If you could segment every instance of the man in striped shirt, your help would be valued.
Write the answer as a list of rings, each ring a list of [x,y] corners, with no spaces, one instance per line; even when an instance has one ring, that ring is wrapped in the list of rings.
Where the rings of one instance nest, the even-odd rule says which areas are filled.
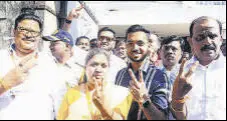
[[[126,41],[127,54],[131,62],[130,62],[128,67],[123,69],[118,72],[116,79],[115,84],[130,88],[131,94],[133,95],[134,101],[131,106],[128,117],[129,120],[135,119],[139,120],[154,119],[167,119],[168,105],[168,101],[169,87],[167,77],[165,73],[153,66],[149,64],[148,56],[149,54],[149,46],[148,37],[150,32],[140,25],[134,25],[129,27],[126,33],[127,40]]]

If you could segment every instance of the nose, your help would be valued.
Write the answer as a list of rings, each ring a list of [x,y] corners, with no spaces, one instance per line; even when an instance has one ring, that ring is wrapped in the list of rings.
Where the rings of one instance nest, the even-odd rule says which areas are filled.
[[[139,47],[136,43],[133,47],[133,50],[138,50],[139,48]]]
[[[208,36],[204,39],[203,43],[204,41],[204,44],[210,45],[210,43],[211,45],[213,40]]]
[[[99,66],[97,66],[95,70],[97,73],[101,73],[102,72],[102,68],[101,65]]]
[[[173,54],[173,52],[174,54],[173,49],[169,48],[166,52],[170,54]]]

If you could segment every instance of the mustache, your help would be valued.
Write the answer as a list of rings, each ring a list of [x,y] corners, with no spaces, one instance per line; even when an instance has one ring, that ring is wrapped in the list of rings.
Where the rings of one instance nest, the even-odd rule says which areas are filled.
[[[140,51],[138,50],[133,50],[130,52],[135,53],[140,53]]]
[[[170,53],[167,53],[165,56],[165,57],[170,56],[174,57],[174,54]]]
[[[201,51],[210,50],[215,50],[217,48],[215,46],[211,45],[204,45],[201,49]]]
[[[24,41],[30,41],[34,42],[36,40],[34,38],[30,37],[25,37],[21,39]]]

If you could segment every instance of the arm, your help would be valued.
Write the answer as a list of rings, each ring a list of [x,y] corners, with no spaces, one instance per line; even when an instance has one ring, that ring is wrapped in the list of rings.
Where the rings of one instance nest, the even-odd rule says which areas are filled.
[[[185,120],[187,117],[187,111],[185,102],[186,102],[188,92],[192,89],[192,86],[190,82],[191,78],[191,76],[194,72],[195,71],[197,66],[200,63],[196,62],[190,67],[189,71],[185,74],[183,74],[184,70],[184,66],[186,62],[186,61],[184,58],[180,67],[179,73],[175,81],[174,82],[172,94],[172,101],[170,106],[172,107],[170,108],[172,113],[175,117],[176,119],[181,120]]]
[[[127,118],[129,111],[130,108],[132,103],[132,96],[130,93],[121,103],[114,108],[114,110],[112,110],[112,114],[111,112],[107,114],[109,115],[104,119],[113,120],[127,120]]]
[[[156,89],[152,92],[152,102],[151,100],[147,89],[143,80],[143,76],[142,71],[138,72],[140,73],[139,81],[136,81],[136,77],[135,76],[131,70],[129,70],[129,73],[132,78],[131,82],[130,83],[130,89],[135,101],[137,101],[140,107],[143,111],[145,115],[148,120],[154,119],[161,120],[166,120],[167,118],[164,112],[166,109],[167,111],[168,101],[167,95],[168,93],[167,86],[168,86],[165,79],[164,78],[164,76],[162,76],[163,78],[161,78],[162,82],[158,81],[157,85]],[[162,106],[158,108],[155,104]],[[146,106],[142,105],[145,104],[146,104]],[[156,82],[155,80],[154,82]]]
[[[140,103],[139,105],[142,109],[144,113],[148,120],[167,120],[167,118],[165,114],[161,110],[156,107],[150,99],[146,100],[150,102],[148,106],[146,108],[143,106],[144,105]]]
[[[74,18],[77,19],[78,18],[80,14],[80,10],[84,9],[83,8],[83,6],[78,7],[80,8],[75,8],[71,10],[69,14],[66,18],[66,20],[63,25],[62,29],[66,31],[69,31],[71,26],[71,23]],[[67,21],[69,22],[66,22]]]
[[[22,83],[28,75],[28,71],[35,66],[37,61],[33,54],[29,54],[31,55],[28,55],[23,58],[22,59],[20,63],[21,64],[16,65],[16,67],[8,72],[3,78],[0,78],[0,95],[13,87],[14,87]]]

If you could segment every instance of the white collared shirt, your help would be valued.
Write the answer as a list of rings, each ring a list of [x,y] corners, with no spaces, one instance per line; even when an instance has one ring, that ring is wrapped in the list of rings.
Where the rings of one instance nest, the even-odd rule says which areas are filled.
[[[61,72],[60,71],[61,75],[62,80],[61,78],[61,80],[65,81],[65,82],[67,86],[72,88],[73,87],[76,85],[78,85],[78,81],[79,81],[84,70],[84,67],[74,62],[74,61],[71,57],[64,65],[60,64],[58,64],[58,67]]]
[[[192,76],[192,78],[191,82],[193,86],[192,90],[188,94],[190,98],[186,103],[188,111],[188,118],[189,120],[196,119],[209,120],[226,119],[226,62],[225,58],[221,53],[220,56],[217,60],[215,60],[206,67],[201,65],[198,66],[195,72]],[[189,62],[187,66],[188,70],[192,64],[192,63],[196,61],[196,60],[194,56]]]
[[[29,74],[25,81],[17,86],[12,88],[4,93],[0,95],[0,120],[9,119],[25,120],[28,119],[45,119],[49,120],[54,119],[58,106],[60,100],[61,102],[62,94],[58,93],[63,91],[61,90],[65,90],[64,86],[58,78],[59,72],[57,71],[57,67],[53,60],[46,54],[42,53],[39,53],[38,58],[38,64],[29,71]],[[11,69],[15,68],[15,63],[19,63],[17,57],[15,57],[15,62],[11,57],[11,51],[4,50],[0,50],[0,76],[2,77],[8,73]]]

